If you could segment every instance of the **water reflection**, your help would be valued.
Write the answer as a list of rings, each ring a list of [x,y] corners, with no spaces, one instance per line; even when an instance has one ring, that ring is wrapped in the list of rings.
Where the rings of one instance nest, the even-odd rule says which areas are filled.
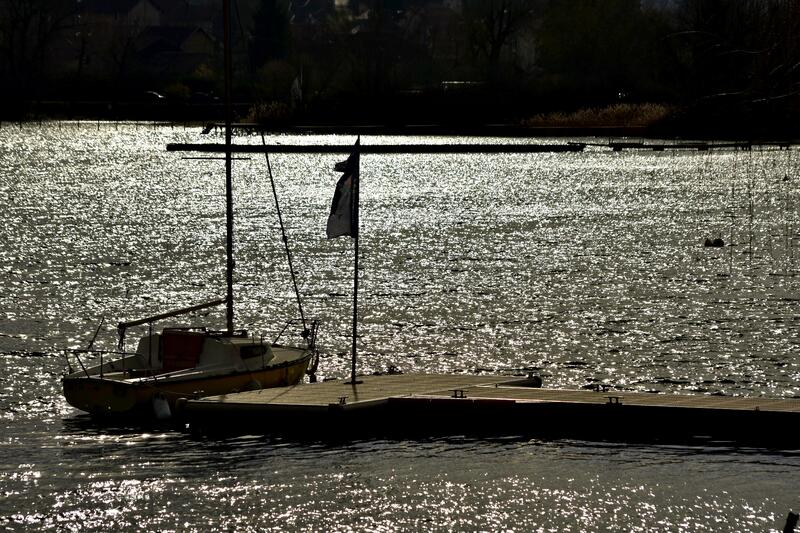
[[[289,442],[259,437],[208,441],[163,428],[100,427],[75,413],[60,397],[61,347],[84,347],[103,315],[109,324],[211,299],[221,294],[224,244],[222,164],[214,161],[185,161],[163,149],[167,142],[197,142],[199,130],[101,124],[99,128],[64,124],[0,129],[0,200],[4,206],[0,259],[0,436],[0,525],[16,529],[265,530],[687,530],[779,528],[790,506],[799,463],[796,453],[726,448],[722,442],[692,448],[507,440],[366,441],[347,445]],[[539,371],[551,387],[581,387],[601,383],[627,390],[736,395],[799,396],[796,238],[798,191],[786,153],[759,151],[618,153],[593,148],[582,154],[363,156],[362,362],[365,373],[396,366],[407,372]],[[330,170],[339,155],[275,155],[272,160],[309,314],[323,319],[321,377],[341,377],[348,373],[351,254],[347,240],[326,241],[323,229],[336,175]],[[262,159],[234,162],[236,201],[236,312],[241,326],[271,337],[296,312]],[[351,143],[352,138],[279,136],[274,142]],[[448,142],[450,138],[370,138],[369,143]],[[112,326],[98,337],[97,347],[112,348],[116,342]],[[722,235],[724,248],[705,248],[704,239]],[[475,139],[464,142],[543,142],[533,139]],[[195,320],[225,322],[220,311]]]
[[[52,512],[12,515],[13,523],[53,526],[79,518],[96,527],[136,525],[129,517],[136,516],[148,528],[234,528],[247,530],[324,528],[339,531],[369,527],[395,529],[420,527],[443,529],[554,528],[558,530],[606,530],[701,529],[720,521],[737,524],[742,530],[767,529],[779,518],[773,509],[784,502],[769,499],[752,502],[747,495],[793,477],[790,471],[800,466],[797,456],[766,455],[763,451],[653,446],[590,445],[577,441],[551,442],[521,439],[481,440],[453,438],[424,441],[369,441],[340,446],[271,442],[253,436],[220,442],[205,442],[138,435],[126,446],[118,439],[83,450],[84,468],[68,474],[72,488],[57,494]],[[97,468],[96,461],[107,461],[104,469]],[[115,455],[104,453],[113,448],[121,450]],[[158,460],[170,456],[174,464]]]

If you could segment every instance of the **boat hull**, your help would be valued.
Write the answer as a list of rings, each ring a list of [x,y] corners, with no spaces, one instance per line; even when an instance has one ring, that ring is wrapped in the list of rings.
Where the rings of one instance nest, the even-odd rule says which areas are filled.
[[[301,381],[309,365],[311,354],[307,352],[303,357],[281,364],[260,369],[226,373],[210,376],[204,375],[174,378],[166,376],[131,379],[111,379],[106,377],[79,375],[67,376],[62,380],[64,395],[70,405],[95,416],[106,417],[131,416],[151,418],[166,418],[174,411],[176,401],[180,398],[195,398],[265,388],[293,385]]]

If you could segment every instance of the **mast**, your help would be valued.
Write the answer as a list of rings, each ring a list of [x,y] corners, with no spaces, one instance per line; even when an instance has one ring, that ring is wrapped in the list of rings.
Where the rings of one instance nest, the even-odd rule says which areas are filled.
[[[230,17],[230,0],[223,0],[224,50],[224,89],[225,111],[225,158],[226,180],[226,274],[227,289],[226,304],[226,325],[228,333],[233,333],[234,327],[233,294],[233,272],[234,268],[233,249],[233,211],[232,188],[231,127],[232,120],[231,99],[231,52]]]

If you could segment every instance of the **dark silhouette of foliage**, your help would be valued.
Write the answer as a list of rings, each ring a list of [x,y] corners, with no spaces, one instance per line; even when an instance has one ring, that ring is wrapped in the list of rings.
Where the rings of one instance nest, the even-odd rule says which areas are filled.
[[[692,106],[696,117],[723,124],[732,119],[753,129],[767,129],[787,122],[792,113],[798,113],[800,94],[800,0],[679,0],[676,13],[675,30],[668,39],[677,59],[675,64],[676,82],[680,84],[682,102]]]
[[[30,91],[36,91],[42,80],[54,66],[49,63],[49,54],[51,47],[62,32],[71,26],[76,7],[74,0],[1,0],[0,5],[0,72],[4,80],[3,92],[11,96],[30,96]]]
[[[800,115],[800,0],[395,0],[353,0],[346,10],[320,0],[236,0],[233,32],[236,100],[287,105],[294,118],[335,122],[445,122],[514,121],[555,112],[627,104],[664,104],[663,109],[684,109],[698,127],[710,123],[767,129],[773,124],[790,124]],[[0,72],[6,82],[2,90],[6,101],[67,98],[79,86],[82,98],[113,101],[151,89],[171,94],[172,99],[201,92],[220,92],[209,75],[176,74],[168,69],[153,72],[134,26],[119,26],[101,45],[98,33],[74,16],[76,0],[0,0]],[[220,74],[221,57],[206,60],[203,72]],[[209,26],[212,39],[221,42],[221,25],[215,17]]]
[[[261,0],[253,19],[253,27],[249,50],[252,68],[255,70],[270,61],[287,59],[290,51],[290,29],[289,0]]]
[[[464,16],[471,46],[474,56],[485,63],[487,79],[493,82],[498,81],[500,74],[502,53],[516,33],[532,21],[532,16],[540,2],[533,0],[472,0],[464,3]]]
[[[575,0],[569,3],[570,9],[565,9],[564,2],[549,0],[539,34],[540,64],[551,84],[575,98],[590,103],[612,102],[617,99],[638,98],[651,91],[654,65],[652,61],[657,54],[659,22],[657,17],[640,9],[639,0]]]

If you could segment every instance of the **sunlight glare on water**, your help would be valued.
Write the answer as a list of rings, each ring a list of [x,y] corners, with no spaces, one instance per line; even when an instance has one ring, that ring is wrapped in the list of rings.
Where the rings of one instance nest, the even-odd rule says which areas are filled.
[[[0,526],[13,529],[272,530],[777,531],[796,500],[797,454],[776,451],[504,440],[367,441],[345,446],[303,444],[255,438],[209,441],[174,432],[98,427],[67,405],[59,393],[64,347],[86,347],[102,317],[106,318],[95,346],[114,348],[116,323],[210,300],[224,294],[224,163],[165,152],[167,142],[203,142],[199,128],[107,124],[50,123],[0,127],[0,200],[3,204],[0,313]],[[794,150],[619,152],[590,147],[583,153],[543,154],[362,155],[360,371],[385,371],[391,364],[406,372],[538,372],[552,388],[579,388],[601,382],[623,390],[781,397],[799,397],[797,240],[798,160]],[[341,154],[272,154],[271,160],[308,315],[322,319],[320,377],[343,377],[349,371],[352,253],[349,239],[325,240],[324,230]],[[234,161],[237,326],[272,338],[297,313],[262,155]],[[546,143],[567,140],[421,137],[362,137],[362,143]],[[351,136],[278,136],[266,142],[352,144]],[[222,309],[193,315],[191,322],[225,326]],[[723,238],[724,248],[703,247],[705,238]],[[236,142],[260,144],[260,138],[236,138]]]

